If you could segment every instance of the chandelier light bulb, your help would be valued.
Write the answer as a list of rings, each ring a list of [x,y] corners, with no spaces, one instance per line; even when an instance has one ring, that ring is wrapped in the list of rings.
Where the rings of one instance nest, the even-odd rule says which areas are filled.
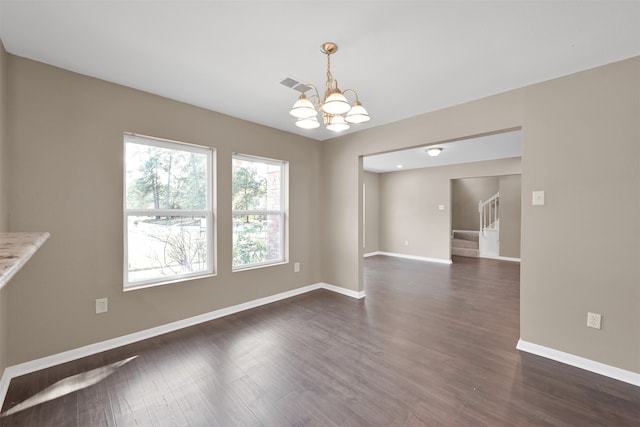
[[[317,112],[313,104],[310,100],[306,98],[305,94],[302,94],[298,100],[294,104],[290,111],[290,115],[297,118],[309,118],[315,116]]]
[[[366,122],[370,120],[370,118],[365,108],[357,101],[356,101],[351,109],[345,117],[345,121],[348,123],[357,124]]]
[[[296,126],[301,128],[304,129],[315,129],[319,127],[320,125],[319,121],[318,121],[317,117],[313,117],[305,118],[301,118],[296,121]]]
[[[345,113],[351,109],[351,107],[346,98],[339,90],[337,90],[330,94],[325,100],[322,105],[322,109],[325,113],[332,114],[341,114]]]
[[[346,123],[343,116],[339,115],[329,115],[326,121],[326,129],[336,132],[340,132],[346,130],[350,128],[349,124]]]

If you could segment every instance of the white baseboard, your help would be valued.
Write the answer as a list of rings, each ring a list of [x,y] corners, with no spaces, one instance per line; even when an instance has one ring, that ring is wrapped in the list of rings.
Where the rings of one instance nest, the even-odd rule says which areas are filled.
[[[325,289],[344,295],[357,299],[361,299],[365,297],[365,291],[355,291],[341,287],[325,283],[320,283],[318,287]]]
[[[10,382],[13,378],[75,360],[105,351],[185,328],[250,309],[295,296],[319,289],[324,289],[361,300],[365,295],[364,291],[359,292],[333,285],[321,282],[270,296],[235,305],[156,327],[74,349],[15,365],[6,367],[0,379],[0,408],[2,407]]]
[[[518,350],[544,357],[553,360],[582,369],[640,387],[640,374],[608,365],[547,347],[532,343],[520,339],[516,347]]]
[[[446,264],[452,264],[452,259],[442,259],[425,257],[417,256],[386,252],[377,252],[376,255],[382,255],[395,257],[408,259],[415,260],[431,262]]]
[[[483,258],[508,261],[521,263],[521,259],[519,258],[512,257],[496,256],[492,256],[484,255],[480,254],[480,257]]]
[[[452,260],[440,259],[424,257],[393,253],[377,251],[375,252],[367,253],[362,256],[364,257],[368,257],[377,255],[381,255],[397,257],[415,260],[448,264],[452,264]],[[499,256],[492,256],[480,255],[481,258],[484,258],[500,260],[515,262],[521,262],[520,258],[509,257]]]

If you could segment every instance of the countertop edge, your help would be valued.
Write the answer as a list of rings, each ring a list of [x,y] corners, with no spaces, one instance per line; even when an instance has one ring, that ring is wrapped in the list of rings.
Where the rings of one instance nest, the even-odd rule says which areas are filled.
[[[50,232],[9,232],[5,233],[0,233],[0,289],[7,285],[15,275],[29,260],[50,236]]]

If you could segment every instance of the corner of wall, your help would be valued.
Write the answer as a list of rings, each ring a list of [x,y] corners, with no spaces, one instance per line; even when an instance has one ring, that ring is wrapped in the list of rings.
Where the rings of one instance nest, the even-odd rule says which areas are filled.
[[[7,66],[8,56],[1,39],[0,41],[0,232],[7,231],[8,227],[7,182],[8,178],[7,167],[7,101],[8,77]]]
[[[7,164],[6,157],[7,133],[6,129],[7,91],[7,54],[1,39],[0,41],[0,232],[6,231],[8,227],[7,184]],[[2,375],[7,363],[7,330],[6,307],[7,305],[5,293],[0,290],[0,376]]]

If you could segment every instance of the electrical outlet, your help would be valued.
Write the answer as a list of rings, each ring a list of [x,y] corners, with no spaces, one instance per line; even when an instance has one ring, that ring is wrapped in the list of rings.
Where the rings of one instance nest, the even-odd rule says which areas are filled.
[[[299,262],[295,262],[294,265],[294,272],[300,272],[300,264]]]
[[[588,312],[587,321],[587,326],[593,328],[597,329],[601,329],[601,314],[594,313]]]
[[[404,243],[405,246],[408,246],[409,245],[409,241],[407,240],[405,240]]]
[[[108,310],[108,299],[106,298],[102,298],[100,299],[96,299],[95,302],[95,310],[96,314],[106,313]]]

